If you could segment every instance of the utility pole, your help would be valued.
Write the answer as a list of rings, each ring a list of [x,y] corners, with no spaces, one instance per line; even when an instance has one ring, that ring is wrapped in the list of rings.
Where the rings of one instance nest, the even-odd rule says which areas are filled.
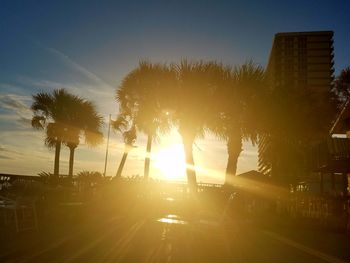
[[[103,172],[104,177],[106,176],[107,160],[108,156],[109,142],[110,133],[111,121],[111,114],[109,114],[109,122],[108,129],[107,142],[106,153],[105,158],[104,173]]]

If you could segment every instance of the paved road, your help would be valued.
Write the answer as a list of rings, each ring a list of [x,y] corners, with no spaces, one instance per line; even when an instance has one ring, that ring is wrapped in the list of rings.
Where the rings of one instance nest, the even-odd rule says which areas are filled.
[[[14,246],[2,252],[1,262],[130,262],[310,262],[342,262],[330,256],[309,248],[273,232],[237,223],[224,226],[219,226],[216,221],[204,220],[192,222],[173,216],[158,218],[136,219],[117,217],[109,220],[102,224],[83,223],[67,232],[53,238],[49,231],[35,237],[25,236]]]

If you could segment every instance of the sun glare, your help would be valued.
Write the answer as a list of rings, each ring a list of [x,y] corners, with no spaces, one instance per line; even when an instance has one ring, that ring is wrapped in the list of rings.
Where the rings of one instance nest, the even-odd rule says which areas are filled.
[[[155,153],[153,156],[155,167],[160,173],[161,177],[168,180],[181,180],[185,179],[185,159],[183,151],[183,146],[180,144],[173,144],[164,149],[162,149]]]

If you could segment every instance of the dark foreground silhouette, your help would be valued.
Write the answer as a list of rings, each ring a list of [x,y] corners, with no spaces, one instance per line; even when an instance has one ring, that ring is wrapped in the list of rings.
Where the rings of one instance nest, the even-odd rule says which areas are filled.
[[[183,185],[167,185],[147,184],[140,182],[111,183],[103,187],[103,191],[85,192],[82,202],[64,197],[62,187],[54,194],[45,196],[45,200],[37,204],[38,222],[38,229],[17,232],[12,228],[2,229],[0,255],[0,262],[336,262],[349,261],[348,247],[350,237],[344,233],[331,232],[315,228],[310,225],[284,218],[279,218],[268,213],[257,215],[246,213],[243,208],[243,199],[224,188],[216,186],[200,186],[198,196],[189,198],[182,189]]]

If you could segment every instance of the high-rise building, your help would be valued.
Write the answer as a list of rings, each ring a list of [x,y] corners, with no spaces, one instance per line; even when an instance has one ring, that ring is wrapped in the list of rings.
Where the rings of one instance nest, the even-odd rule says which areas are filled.
[[[278,33],[275,35],[267,69],[268,75],[272,85],[277,88],[282,87],[310,88],[320,90],[328,90],[333,79],[333,75],[334,71],[333,66],[333,31],[320,31],[318,32],[306,32],[284,33]]]
[[[274,89],[286,89],[287,91],[293,89],[305,89],[310,90],[316,100],[315,104],[321,104],[330,89],[334,77],[333,60],[333,31],[318,31],[316,32],[305,32],[277,33],[274,38],[273,45],[270,54],[267,70],[267,75],[270,86]],[[273,167],[279,167],[278,160],[281,156],[276,156],[276,152],[281,151],[288,151],[288,149],[283,149],[276,139],[269,135],[266,135],[260,138],[259,145],[259,170],[265,174],[270,175],[275,172]]]

